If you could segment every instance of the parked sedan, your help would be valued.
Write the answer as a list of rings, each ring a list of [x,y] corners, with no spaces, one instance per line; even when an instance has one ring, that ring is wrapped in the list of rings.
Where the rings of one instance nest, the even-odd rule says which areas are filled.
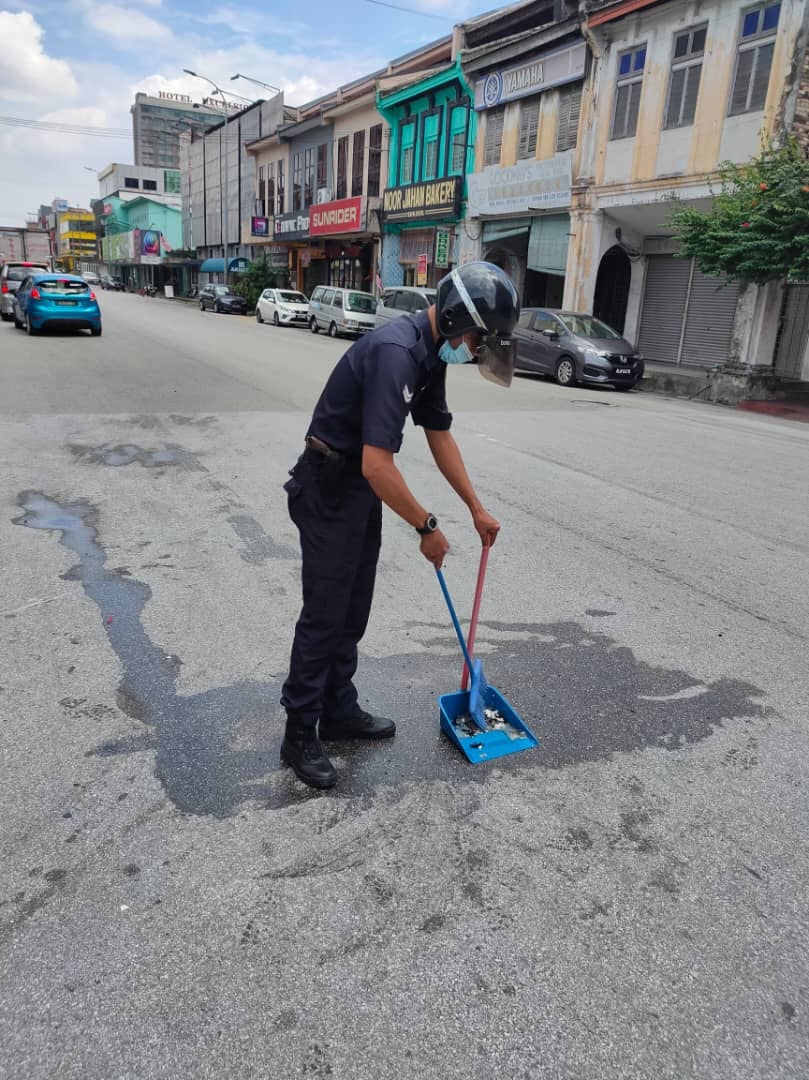
[[[22,282],[14,297],[14,323],[17,328],[25,329],[31,337],[46,327],[56,326],[89,329],[93,336],[100,336],[102,332],[101,313],[95,294],[82,277],[58,273],[38,273],[29,276]]]
[[[247,303],[244,298],[233,293],[229,286],[218,284],[204,286],[199,293],[199,306],[202,311],[210,309],[218,313],[224,313],[247,314]]]
[[[256,309],[256,318],[259,323],[272,322],[276,327],[280,325],[297,325],[304,326],[308,325],[308,311],[309,299],[302,293],[292,289],[265,289],[259,298]]]
[[[644,375],[644,363],[634,347],[616,331],[600,320],[590,315],[566,312],[552,309],[524,308],[515,331],[518,346],[516,368],[553,375],[561,386],[571,386],[577,383],[611,385],[622,391],[631,390]]]
[[[385,289],[377,302],[375,319],[377,327],[384,325],[396,318],[405,314],[414,313],[425,310],[435,302],[436,294],[436,289],[411,286],[400,286],[393,288]]]

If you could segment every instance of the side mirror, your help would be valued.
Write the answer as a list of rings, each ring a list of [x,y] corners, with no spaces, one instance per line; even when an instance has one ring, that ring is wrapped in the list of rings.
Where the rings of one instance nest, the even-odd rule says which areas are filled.
[[[544,337],[545,335],[548,339],[553,340],[558,339],[559,335],[558,332],[552,329],[543,329],[541,332]]]

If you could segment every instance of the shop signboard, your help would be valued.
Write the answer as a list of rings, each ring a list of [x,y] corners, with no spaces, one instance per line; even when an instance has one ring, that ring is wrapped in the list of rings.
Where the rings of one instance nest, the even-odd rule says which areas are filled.
[[[535,210],[545,210],[553,208],[565,208],[570,205],[571,191],[571,152],[563,152],[549,159],[525,161],[510,167],[493,166],[467,177],[469,194],[468,205],[470,217],[521,214]]]
[[[309,232],[311,236],[318,236],[337,235],[363,231],[362,214],[362,197],[354,197],[321,204],[313,205],[309,211]]]
[[[390,223],[442,218],[456,219],[459,215],[462,184],[461,177],[457,176],[448,179],[432,181],[386,189],[383,195],[381,212],[384,221]]]
[[[427,280],[429,257],[426,253],[418,255],[417,265],[416,284],[419,286],[426,286]]]
[[[447,268],[449,264],[449,252],[450,234],[449,230],[443,229],[437,229],[435,236],[435,252],[434,263],[437,268]]]
[[[265,237],[269,236],[269,220],[267,217],[255,216],[251,216],[251,235],[257,237]]]
[[[475,87],[475,109],[479,110],[496,107],[510,101],[542,92],[552,87],[584,78],[586,50],[584,41],[580,41],[570,46],[545,53],[518,64],[492,70],[485,76],[477,80]]]
[[[276,240],[293,241],[306,240],[309,236],[309,214],[298,211],[276,216],[273,220],[273,235]]]

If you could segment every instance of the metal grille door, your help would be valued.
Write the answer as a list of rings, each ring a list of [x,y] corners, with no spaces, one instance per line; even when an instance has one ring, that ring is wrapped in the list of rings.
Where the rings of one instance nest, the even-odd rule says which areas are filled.
[[[800,379],[802,372],[802,364],[809,340],[809,283],[788,285],[785,290],[781,323],[775,356],[775,373],[783,378]]]
[[[685,328],[681,353],[681,363],[710,366],[727,362],[729,358],[733,326],[738,302],[739,288],[738,283],[725,283],[724,279],[705,276],[695,268],[687,307]]]

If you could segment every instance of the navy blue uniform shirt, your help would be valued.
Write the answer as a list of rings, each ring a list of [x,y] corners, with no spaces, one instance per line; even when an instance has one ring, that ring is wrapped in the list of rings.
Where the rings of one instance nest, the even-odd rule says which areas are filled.
[[[361,457],[363,444],[397,453],[401,447],[406,419],[409,413],[415,424],[429,430],[449,430],[453,418],[447,408],[445,388],[446,366],[437,353],[427,312],[404,315],[362,337],[343,355],[332,372],[316,405],[307,435],[314,435],[333,449],[350,456]]]

